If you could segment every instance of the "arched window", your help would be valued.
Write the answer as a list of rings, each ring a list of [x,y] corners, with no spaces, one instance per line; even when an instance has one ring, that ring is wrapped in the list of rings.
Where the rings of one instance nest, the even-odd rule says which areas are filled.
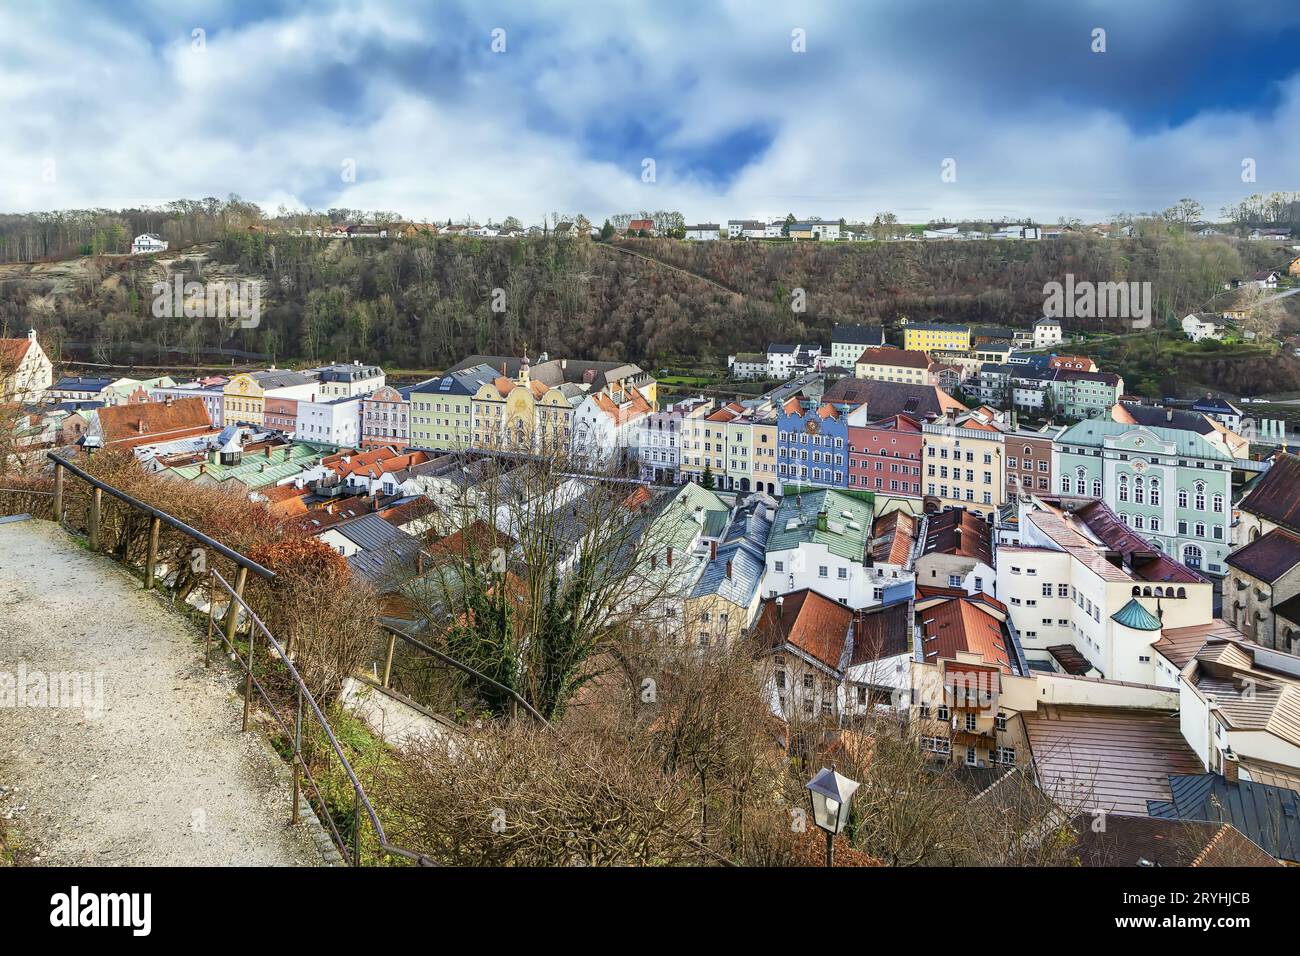
[[[1126,526],[1130,526],[1130,519],[1127,513],[1121,512],[1119,516],[1122,522]]]
[[[1134,481],[1134,503],[1145,503],[1145,480],[1141,477],[1137,477]]]
[[[1143,515],[1138,514],[1134,515],[1133,522],[1136,529],[1145,529],[1145,520]]]
[[[1201,565],[1203,554],[1200,548],[1195,545],[1188,545],[1184,547],[1183,556],[1183,563],[1190,568],[1199,568]]]
[[[1143,589],[1143,596],[1148,597],[1152,597],[1152,590],[1150,586],[1145,586]]]
[[[1186,598],[1186,589],[1183,587],[1179,587],[1177,590],[1177,598]]]
[[[1118,500],[1122,502],[1128,502],[1130,499],[1129,480],[1127,475],[1120,475],[1118,481]]]
[[[1206,526],[1204,522],[1196,522],[1194,526],[1194,532],[1196,537],[1205,537]]]
[[[1102,495],[1102,481],[1099,479],[1093,479],[1092,486],[1092,496],[1095,498],[1100,499]]]
[[[1061,492],[1067,495],[1070,491],[1071,483],[1069,475],[1061,475]]]
[[[1180,488],[1177,493],[1178,508],[1188,508],[1188,494],[1186,489]]]
[[[1028,457],[1032,456],[1032,451],[1030,446],[1024,446],[1023,451],[1024,456]]]
[[[1157,586],[1154,590],[1154,595],[1157,597],[1165,597],[1165,591],[1162,586]]]
[[[1076,472],[1076,493],[1081,496],[1087,495],[1086,473],[1083,468],[1078,468]]]
[[[1224,497],[1220,494],[1214,494],[1212,501],[1212,508],[1215,513],[1223,513],[1224,509]]]
[[[1160,505],[1160,483],[1159,479],[1154,477],[1150,479],[1149,490],[1149,500],[1152,505]]]
[[[1141,587],[1135,585],[1132,589],[1132,596],[1136,597],[1141,595]]]
[[[1195,509],[1199,511],[1204,511],[1206,507],[1205,485],[1202,481],[1195,484]]]

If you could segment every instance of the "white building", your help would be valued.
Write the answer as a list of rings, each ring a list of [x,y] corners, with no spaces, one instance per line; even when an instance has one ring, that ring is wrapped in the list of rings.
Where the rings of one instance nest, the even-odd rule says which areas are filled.
[[[767,347],[767,375],[773,379],[787,379],[799,374],[821,369],[822,350],[821,345],[772,343]]]
[[[1019,512],[1020,545],[997,548],[997,597],[1007,605],[1028,661],[1049,662],[1054,670],[1111,680],[1172,686],[1172,674],[1160,668],[1154,646],[1162,637],[1162,630],[1206,624],[1214,620],[1212,583],[1152,547],[1122,523],[1104,503],[1088,499],[1053,499],[1035,497],[1021,500]]]
[[[311,370],[316,376],[319,383],[318,397],[323,398],[355,397],[369,394],[385,385],[386,377],[383,369],[372,365],[364,365],[357,360],[350,364],[343,363],[326,366]]]
[[[796,494],[786,494],[777,510],[767,542],[765,571],[761,590],[765,599],[807,588],[853,609],[879,602],[873,597],[876,584],[872,571],[865,563],[872,522],[872,505],[857,494],[824,489]]]
[[[685,230],[685,238],[688,240],[699,240],[704,241],[719,240],[721,236],[721,226],[718,224],[700,224],[696,225],[687,226]]]
[[[769,378],[769,365],[766,353],[739,353],[728,357],[728,366],[731,377],[737,380],[757,380]]]
[[[197,397],[203,401],[213,427],[222,429],[223,425],[224,392],[222,387],[218,385],[206,387],[197,382],[192,382],[168,387],[151,387],[148,392],[151,401],[164,401],[168,399],[191,398]]]
[[[53,383],[52,363],[38,341],[35,330],[30,330],[26,337],[15,339],[0,339],[0,402],[35,403],[43,399]]]
[[[349,397],[325,398],[318,395],[311,400],[298,399],[294,438],[305,441],[351,447],[359,443],[361,434],[361,396]]]
[[[154,234],[142,234],[134,239],[131,248],[131,254],[145,254],[166,251],[169,243]]]
[[[1222,339],[1224,331],[1224,327],[1217,314],[1209,313],[1193,313],[1184,317],[1182,321],[1182,328],[1187,338],[1194,342],[1198,342],[1208,339]]]
[[[634,450],[641,437],[641,425],[653,411],[648,401],[634,388],[621,393],[623,400],[619,401],[605,393],[589,394],[574,411],[572,430],[572,450],[574,455],[585,459],[594,464],[605,464],[622,459]]]
[[[1063,332],[1060,320],[1053,318],[1042,318],[1035,322],[1033,330],[1033,348],[1038,349],[1049,348],[1059,344],[1063,341]]]
[[[766,237],[766,224],[758,220],[729,220],[727,224],[728,239],[760,239]]]

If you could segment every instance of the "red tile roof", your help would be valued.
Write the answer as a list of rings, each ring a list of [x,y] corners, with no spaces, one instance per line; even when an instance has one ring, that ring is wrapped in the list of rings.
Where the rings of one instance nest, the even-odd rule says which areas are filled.
[[[857,364],[869,364],[920,369],[924,370],[930,367],[931,361],[926,353],[918,351],[912,351],[893,348],[867,348],[857,360]]]
[[[1003,622],[983,609],[975,602],[963,597],[951,599],[919,613],[922,631],[922,654],[926,663],[955,658],[958,652],[979,653],[987,663],[997,666],[1003,673],[1011,673],[1011,660],[1007,649],[1009,642],[1003,631]]]
[[[196,436],[213,430],[204,400],[198,398],[182,398],[164,402],[151,402],[117,406],[106,406],[99,409],[98,415],[104,446],[128,447]]]
[[[907,565],[915,545],[920,522],[918,518],[900,509],[877,518],[873,525],[872,531],[871,554],[874,561],[884,563],[899,565]]]
[[[1300,538],[1278,527],[1229,555],[1226,560],[1227,564],[1242,571],[1251,576],[1272,584],[1300,563]]]
[[[5,373],[12,372],[26,355],[30,344],[30,339],[26,337],[14,339],[0,339],[0,371]]]
[[[764,601],[755,631],[768,649],[775,649],[784,644],[797,648],[832,670],[839,670],[854,611],[810,589],[801,589],[778,598]]]
[[[993,560],[992,543],[992,525],[963,508],[955,508],[928,516],[924,554],[943,553],[975,559],[991,565]]]
[[[1253,489],[1241,500],[1240,509],[1295,532],[1300,533],[1300,495],[1295,492],[1300,486],[1300,456],[1280,452],[1274,456],[1272,467],[1256,482]]]

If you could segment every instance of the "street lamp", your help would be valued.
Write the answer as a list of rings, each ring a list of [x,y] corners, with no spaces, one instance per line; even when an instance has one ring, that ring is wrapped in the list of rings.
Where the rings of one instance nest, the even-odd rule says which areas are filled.
[[[810,793],[810,798],[815,824],[826,833],[826,866],[830,868],[833,864],[833,842],[835,836],[843,831],[849,819],[851,799],[860,784],[839,774],[832,767],[822,769],[806,786]]]

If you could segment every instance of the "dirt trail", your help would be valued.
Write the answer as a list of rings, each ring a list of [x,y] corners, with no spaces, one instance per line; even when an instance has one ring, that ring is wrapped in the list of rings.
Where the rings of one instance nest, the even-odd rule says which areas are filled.
[[[219,667],[205,670],[192,627],[108,558],[88,553],[50,522],[29,520],[0,524],[0,817],[9,817],[27,855],[43,865],[321,865],[322,859],[305,827],[289,828],[289,770],[257,733],[240,734],[240,709],[229,674]],[[65,678],[59,702],[67,704],[71,680],[82,674],[80,706],[38,706],[30,693],[24,707],[5,700],[5,675],[25,676],[28,689],[44,686],[52,672]]]

